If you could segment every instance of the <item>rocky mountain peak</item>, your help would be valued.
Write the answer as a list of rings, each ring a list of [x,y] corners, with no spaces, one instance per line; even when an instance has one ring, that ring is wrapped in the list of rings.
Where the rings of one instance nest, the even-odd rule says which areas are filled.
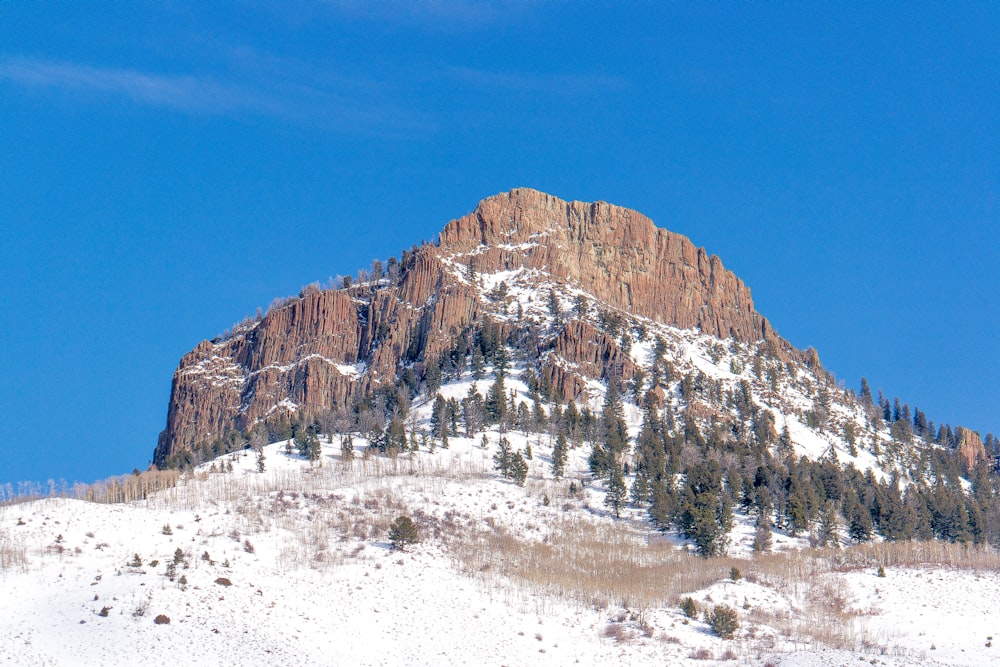
[[[268,312],[262,319],[241,324],[229,338],[203,342],[183,357],[174,377],[167,422],[153,458],[156,463],[216,441],[225,434],[289,412],[312,414],[350,406],[360,397],[399,386],[404,374],[420,383],[428,365],[451,353],[460,337],[475,338],[487,320],[499,323],[502,336],[530,326],[542,333],[527,356],[551,391],[562,400],[574,400],[591,380],[601,380],[611,374],[629,381],[636,366],[617,338],[593,319],[603,311],[744,343],[766,343],[773,355],[792,351],[754,308],[749,289],[715,257],[682,236],[657,227],[637,211],[602,202],[565,201],[536,190],[520,188],[482,200],[472,213],[447,223],[437,241],[406,252],[385,271],[327,290],[311,289]],[[557,291],[570,315],[569,302],[578,297],[593,305],[587,317],[549,317],[543,305]],[[508,311],[508,298],[498,300],[494,292],[509,285],[522,295],[519,309]]]
[[[544,272],[583,291],[612,306],[640,316],[685,328],[697,329],[720,338],[732,338],[743,341],[778,340],[767,320],[755,311],[749,289],[713,255],[696,246],[686,237],[658,227],[647,217],[636,211],[603,202],[569,202],[536,190],[520,188],[482,200],[473,212],[448,224],[439,237],[440,251],[473,262],[480,272],[522,268]]]

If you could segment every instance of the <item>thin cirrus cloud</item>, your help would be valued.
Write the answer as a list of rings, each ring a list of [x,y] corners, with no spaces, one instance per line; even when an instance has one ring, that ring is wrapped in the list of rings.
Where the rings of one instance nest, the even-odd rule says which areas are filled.
[[[6,58],[0,61],[0,79],[31,88],[48,88],[80,93],[123,95],[135,102],[193,112],[221,113],[244,109],[273,114],[281,109],[274,102],[239,86],[223,84],[210,78],[187,75],[162,75],[121,68],[98,67],[67,62],[36,60],[21,58]]]
[[[103,67],[60,61],[9,57],[0,59],[0,80],[26,88],[58,91],[93,99],[110,96],[123,97],[136,104],[170,109],[185,113],[238,116],[246,114],[272,116],[291,121],[320,124],[334,130],[348,131],[407,132],[432,129],[433,121],[415,110],[397,107],[380,100],[373,104],[376,91],[360,92],[358,86],[328,86],[323,83],[297,81],[291,72],[285,79],[272,77],[263,82],[233,83],[206,76],[158,74],[125,68]]]

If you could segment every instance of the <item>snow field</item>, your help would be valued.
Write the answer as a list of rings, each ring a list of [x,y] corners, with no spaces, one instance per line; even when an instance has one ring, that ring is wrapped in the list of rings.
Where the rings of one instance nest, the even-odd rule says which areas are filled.
[[[354,463],[341,463],[337,438],[323,446],[322,467],[313,468],[279,442],[265,447],[265,473],[257,473],[252,452],[215,461],[216,470],[232,463],[232,472],[211,472],[207,464],[174,488],[133,504],[109,505],[55,498],[0,508],[0,530],[26,546],[27,566],[6,568],[0,577],[0,663],[15,665],[304,664],[417,665],[480,664],[686,664],[698,655],[729,664],[836,665],[876,659],[881,664],[989,664],[998,575],[992,570],[890,568],[884,579],[870,570],[835,572],[793,552],[757,559],[700,559],[686,555],[680,541],[649,531],[640,512],[613,522],[602,503],[603,491],[589,484],[576,496],[549,476],[547,439],[505,434],[519,450],[530,440],[536,452],[524,489],[492,473],[495,431],[486,450],[478,439],[452,438],[450,449],[364,460],[362,439]],[[738,610],[741,628],[732,642],[716,637],[701,618],[685,619],[676,606],[680,595],[692,595],[702,612],[722,603]],[[423,540],[405,553],[390,550],[385,527],[401,512],[416,518]],[[585,447],[571,450],[568,478],[585,481]],[[165,574],[179,547],[183,555],[173,582]],[[836,598],[837,611],[809,598],[819,595]],[[836,636],[818,630],[838,623],[850,627]],[[823,647],[820,639],[854,642],[846,648]],[[731,566],[741,568],[744,579],[729,579]],[[159,626],[152,620],[163,613],[172,621]]]

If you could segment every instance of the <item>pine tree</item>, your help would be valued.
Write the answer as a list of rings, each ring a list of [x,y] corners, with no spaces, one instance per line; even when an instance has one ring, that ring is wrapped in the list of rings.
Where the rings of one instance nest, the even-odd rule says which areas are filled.
[[[557,323],[559,322],[561,315],[561,309],[559,299],[554,289],[550,288],[548,296],[548,308],[550,313]]]
[[[468,392],[462,403],[462,413],[467,437],[472,437],[482,428],[484,413],[484,404],[483,399],[476,389],[475,384],[471,384]]]
[[[506,437],[501,437],[498,442],[498,449],[493,458],[494,463],[494,467],[504,478],[509,478],[511,469],[511,461],[513,454],[510,444]]]
[[[849,506],[847,513],[848,529],[848,533],[851,539],[858,543],[870,541],[872,536],[872,525],[871,516],[867,510],[859,503],[855,502]]]
[[[861,379],[861,397],[862,405],[867,408],[873,405],[873,399],[871,390],[867,378],[863,377]]]
[[[509,478],[520,486],[524,486],[527,477],[528,469],[528,464],[520,452],[516,452],[511,456],[509,468]]]
[[[440,438],[447,433],[448,425],[448,409],[447,402],[440,393],[436,395],[433,403],[430,421],[432,436],[436,438]]]
[[[425,364],[424,379],[428,394],[435,394],[441,386],[442,380],[442,376],[440,364],[440,359],[428,359]]]
[[[564,473],[567,455],[567,440],[564,432],[560,430],[557,436],[556,441],[553,447],[552,456],[552,473],[554,478],[558,479],[562,477]]]
[[[353,460],[354,456],[354,449],[352,436],[348,434],[349,435],[341,435],[341,457],[343,462],[349,462]]]
[[[786,491],[785,514],[790,532],[793,536],[808,529],[810,520],[810,500],[808,494],[808,487],[800,480],[798,471],[790,469],[785,487]]]
[[[649,500],[650,492],[649,481],[644,471],[640,471],[636,475],[630,491],[630,497],[633,504],[637,506],[641,505]]]
[[[480,380],[485,372],[485,362],[480,347],[476,345],[473,350],[470,361],[470,369],[473,379],[477,381]]]
[[[320,460],[321,452],[321,444],[314,428],[310,426],[305,429],[298,430],[294,438],[296,448],[301,456],[306,459],[313,465]]]
[[[487,419],[493,424],[499,423],[504,421],[507,414],[508,408],[503,379],[502,375],[498,374],[494,382],[488,391],[485,403]]]
[[[394,549],[405,551],[406,546],[417,543],[419,539],[419,533],[416,525],[410,517],[402,515],[390,524],[389,531],[389,539]]]
[[[815,537],[816,546],[822,547],[831,546],[835,548],[839,547],[839,527],[837,503],[829,499],[824,505],[823,509],[820,515]]]
[[[677,508],[677,500],[673,488],[662,478],[652,482],[650,506],[648,512],[650,518],[656,526],[663,530],[667,529],[674,519]]]
[[[607,485],[607,492],[603,503],[612,510],[617,519],[620,515],[620,510],[624,503],[627,496],[627,490],[620,466],[614,464],[611,468]]]

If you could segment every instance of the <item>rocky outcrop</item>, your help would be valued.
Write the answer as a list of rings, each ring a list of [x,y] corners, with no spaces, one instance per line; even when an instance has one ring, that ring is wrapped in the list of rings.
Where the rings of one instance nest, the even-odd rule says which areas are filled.
[[[748,288],[715,257],[683,237],[656,227],[648,218],[634,211],[604,203],[567,202],[534,190],[519,189],[483,200],[473,212],[446,225],[436,245],[428,244],[404,253],[391,278],[336,290],[311,290],[238,329],[229,338],[203,342],[182,358],[173,380],[166,427],[160,436],[153,460],[159,464],[178,452],[205,445],[230,430],[246,428],[283,410],[312,413],[347,404],[378,389],[395,391],[404,367],[413,368],[419,377],[425,361],[444,355],[463,331],[481,325],[485,316],[497,315],[505,332],[516,326],[471,276],[516,271],[547,283],[587,293],[608,309],[739,341],[765,341],[782,349],[791,349],[754,309]],[[569,319],[562,322],[540,359],[540,376],[565,400],[577,397],[589,381],[611,374],[626,381],[635,371],[631,360],[611,336],[582,319]]]
[[[697,329],[716,337],[750,341],[778,338],[766,319],[755,311],[749,289],[731,272],[725,269],[720,259],[695,246],[688,238],[656,227],[649,218],[635,211],[605,203],[567,202],[535,190],[517,189],[482,201],[473,213],[448,224],[440,235],[440,246],[444,251],[473,259],[479,271],[512,270],[521,267],[540,270],[574,285],[607,304],[625,311],[682,328]]]
[[[968,470],[973,470],[978,464],[987,460],[987,456],[985,447],[978,432],[967,429],[962,427],[958,427],[958,443],[957,452],[966,465]]]

